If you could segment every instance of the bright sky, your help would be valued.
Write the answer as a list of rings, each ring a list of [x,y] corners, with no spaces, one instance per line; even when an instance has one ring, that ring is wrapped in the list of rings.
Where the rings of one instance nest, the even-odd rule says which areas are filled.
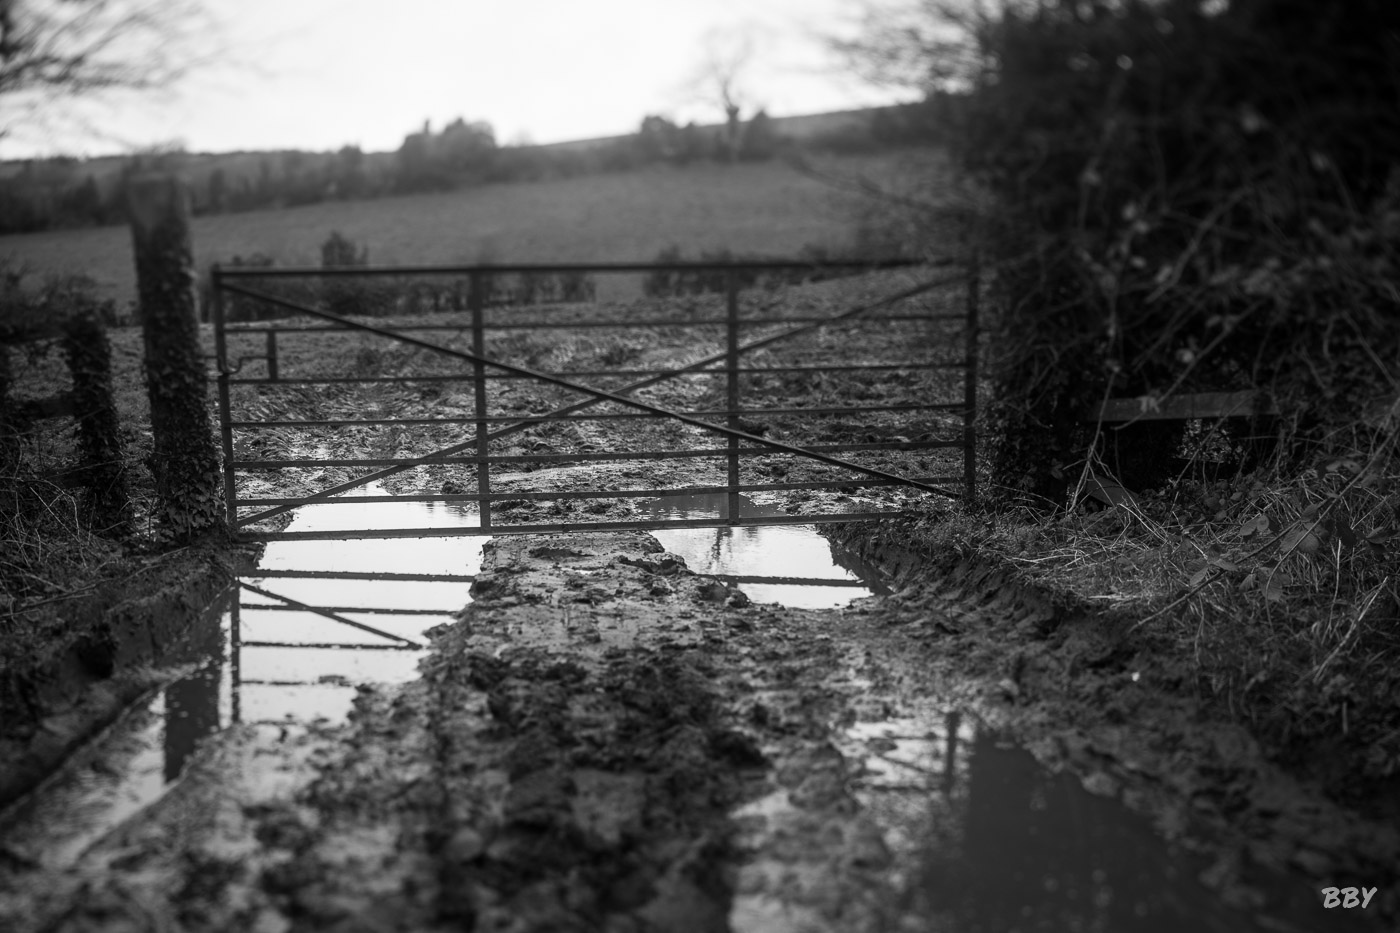
[[[492,123],[498,142],[551,142],[632,132],[649,112],[684,121],[719,122],[723,115],[713,94],[697,97],[694,81],[704,62],[707,36],[732,49],[739,35],[748,35],[753,51],[737,87],[749,111],[760,105],[776,116],[864,107],[908,98],[861,82],[826,51],[822,36],[850,31],[860,9],[856,0],[393,0],[206,0],[215,15],[225,22],[223,39],[232,62],[193,75],[178,93],[89,108],[85,116],[97,132],[84,137],[22,130],[0,141],[0,158],[22,158],[62,151],[88,156],[177,141],[193,152],[292,148],[324,150],[355,143],[367,151],[397,149],[405,135],[430,120],[435,130],[458,116]]]

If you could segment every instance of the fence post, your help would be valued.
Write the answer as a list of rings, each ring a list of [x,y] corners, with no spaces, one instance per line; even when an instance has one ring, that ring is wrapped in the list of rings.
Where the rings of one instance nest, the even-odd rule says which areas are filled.
[[[476,452],[479,459],[477,469],[480,527],[491,528],[489,464],[485,461],[489,451],[485,370],[484,364],[478,361],[473,363],[476,422]],[[479,357],[484,355],[484,298],[483,291],[486,281],[478,270],[470,273],[468,299],[472,324],[472,353]]]
[[[154,449],[149,461],[156,482],[158,523],[180,543],[224,526],[224,499],[219,495],[220,467],[207,406],[207,379],[198,336],[196,282],[189,225],[189,193],[172,174],[136,176],[129,183],[129,212],[132,229]]]
[[[974,252],[969,264],[965,329],[966,337],[965,358],[964,413],[963,433],[965,502],[969,507],[974,503],[976,492],[976,435],[979,315],[980,268],[978,255]]]
[[[91,527],[123,533],[129,530],[132,514],[120,425],[113,394],[110,344],[104,324],[93,308],[84,308],[65,322],[62,342],[72,378],[72,398],[81,458],[80,473],[85,489],[83,496],[83,518]]]
[[[731,267],[725,271],[725,286],[727,302],[726,339],[727,406],[728,410],[727,425],[731,430],[741,430],[739,415],[740,388],[738,371],[739,359],[739,323],[738,282],[735,270]],[[739,438],[728,436],[727,502],[727,517],[730,525],[738,525],[740,521],[740,463]]]
[[[214,329],[217,373],[217,390],[223,463],[224,498],[227,523],[230,535],[236,537],[237,531],[237,506],[235,473],[233,465],[233,445],[231,421],[230,375],[231,371],[228,360],[222,270],[216,263],[211,270],[211,301],[210,306]]]
[[[267,378],[272,381],[276,381],[280,379],[279,370],[277,335],[276,330],[270,328],[265,334],[265,351],[267,370]]]

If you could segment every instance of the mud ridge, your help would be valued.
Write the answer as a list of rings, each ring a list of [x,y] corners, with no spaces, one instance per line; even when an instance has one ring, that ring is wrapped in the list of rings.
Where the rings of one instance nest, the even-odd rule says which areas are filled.
[[[114,581],[70,611],[57,647],[5,666],[0,692],[10,716],[0,729],[0,813],[40,785],[68,758],[114,723],[154,686],[173,677],[168,669],[194,659],[200,651],[188,643],[196,619],[230,587],[237,573],[254,559],[243,549],[195,551],[163,563],[155,572]]]

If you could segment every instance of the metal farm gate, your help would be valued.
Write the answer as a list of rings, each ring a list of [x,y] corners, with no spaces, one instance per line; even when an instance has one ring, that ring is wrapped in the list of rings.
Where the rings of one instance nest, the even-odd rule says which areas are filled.
[[[949,497],[974,495],[978,311],[977,267],[945,262],[816,263],[807,261],[301,269],[214,268],[212,291],[227,513],[235,536],[262,539],[397,537],[813,523],[888,517],[898,508],[812,511],[797,500],[782,514],[745,515],[741,496],[753,493],[815,498],[822,492],[897,487]],[[259,524],[303,505],[375,501],[448,502],[475,506],[480,524],[470,528],[388,528],[287,532]],[[668,488],[521,488],[539,470],[605,464],[642,466],[677,460],[709,461],[716,481]],[[318,430],[404,437],[415,431],[437,432],[439,447],[409,456],[386,440],[379,456],[277,456],[275,438]],[[718,517],[588,519],[607,503],[696,493],[723,494]],[[405,470],[455,470],[462,479],[414,495],[341,495]],[[592,276],[648,276],[652,291],[680,295],[675,301],[589,303]],[[333,478],[306,495],[256,494],[259,475],[290,470],[341,471],[362,468],[369,472]],[[834,373],[910,388],[895,403],[874,391],[823,405],[824,380]],[[591,368],[542,371],[526,363],[613,334]],[[660,445],[641,450],[580,434],[628,419],[646,421]],[[844,309],[829,311],[830,299],[798,299],[770,286],[820,279],[820,286],[856,292]],[[803,434],[803,419],[856,419],[837,443],[818,443]],[[897,453],[937,460],[937,468],[895,470],[852,458]],[[514,520],[511,508],[551,500],[570,509],[556,521]],[[522,380],[537,392],[562,396],[549,410],[523,409],[511,391]],[[649,365],[644,333],[667,335],[678,350]],[[499,304],[501,281],[522,282],[515,304]],[[533,448],[510,446],[531,431],[555,431]],[[405,399],[422,409],[415,418],[382,409]],[[555,305],[538,303],[540,281],[554,282]],[[346,372],[346,340],[357,340],[359,365]],[[316,404],[339,398],[337,414],[327,418]],[[851,436],[880,420],[884,434]],[[788,425],[779,437],[769,437],[766,421]],[[472,431],[441,445],[442,430]],[[696,436],[717,437],[722,443],[694,447]],[[346,393],[377,391],[373,402]]]

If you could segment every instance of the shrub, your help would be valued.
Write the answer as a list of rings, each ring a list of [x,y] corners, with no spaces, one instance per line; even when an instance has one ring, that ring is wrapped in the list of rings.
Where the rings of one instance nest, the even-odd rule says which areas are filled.
[[[391,296],[383,289],[366,280],[353,277],[326,277],[321,280],[321,297],[328,311],[343,316],[363,316],[392,311]],[[354,242],[337,231],[333,231],[321,245],[322,269],[362,268],[369,265],[368,247],[358,247]]]

